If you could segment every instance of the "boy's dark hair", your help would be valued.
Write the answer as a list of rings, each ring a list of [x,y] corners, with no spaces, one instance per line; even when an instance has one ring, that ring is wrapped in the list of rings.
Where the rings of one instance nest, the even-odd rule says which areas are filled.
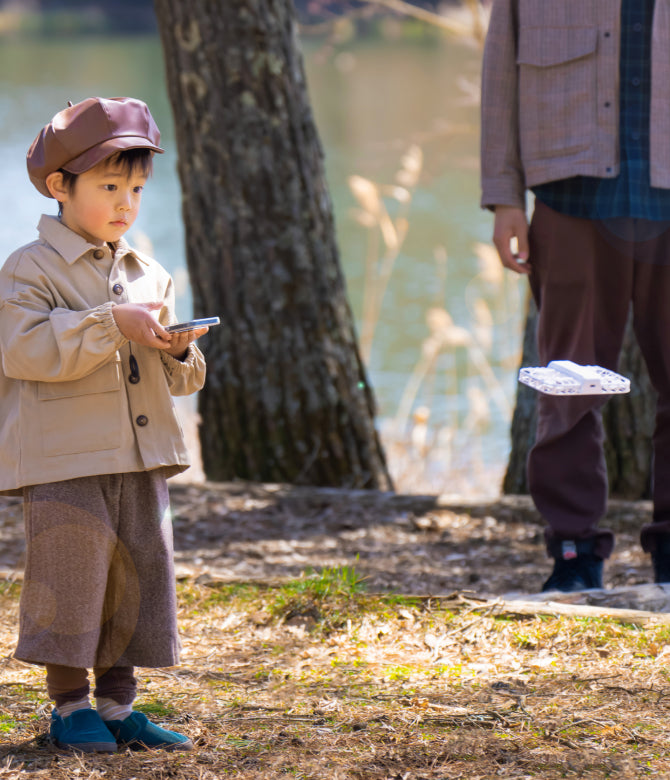
[[[103,164],[120,164],[130,176],[137,171],[148,177],[151,175],[153,168],[153,151],[143,148],[131,148],[119,152],[107,158]],[[58,169],[63,178],[63,185],[70,193],[73,190],[77,179],[80,174],[71,173],[63,169]],[[59,200],[59,205],[58,216],[61,217],[63,206]]]

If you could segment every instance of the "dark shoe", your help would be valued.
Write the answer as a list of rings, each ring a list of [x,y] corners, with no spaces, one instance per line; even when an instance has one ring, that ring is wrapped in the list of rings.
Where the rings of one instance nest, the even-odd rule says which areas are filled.
[[[563,541],[561,547],[563,556],[555,558],[554,570],[542,587],[542,592],[552,591],[573,592],[585,590],[602,588],[603,560],[592,553],[593,542],[579,542]]]
[[[103,722],[96,710],[92,709],[75,710],[71,715],[62,718],[54,709],[50,727],[50,737],[52,742],[60,748],[74,749],[84,752],[107,752],[112,753],[117,751],[117,744],[115,739]]]
[[[657,548],[651,554],[654,572],[654,579],[655,583],[670,583],[670,539],[667,535],[657,536]]]
[[[122,747],[128,747],[133,750],[152,749],[157,748],[176,751],[183,750],[192,750],[194,746],[190,739],[183,735],[160,727],[150,722],[142,712],[133,712],[122,721],[104,721],[105,725],[115,738],[118,745]]]

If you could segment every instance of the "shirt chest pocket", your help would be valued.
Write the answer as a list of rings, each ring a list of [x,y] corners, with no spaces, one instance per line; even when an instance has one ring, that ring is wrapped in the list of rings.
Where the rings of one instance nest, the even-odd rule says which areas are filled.
[[[123,386],[120,359],[104,365],[87,376],[77,380],[51,383],[41,382],[37,383],[38,410],[42,443],[42,454],[47,457],[115,449],[120,446],[122,418],[121,393]]]
[[[539,157],[569,156],[592,146],[596,131],[597,87],[597,70],[596,55],[598,32],[595,27],[578,28],[558,27],[521,27],[518,51],[521,143],[523,156]]]

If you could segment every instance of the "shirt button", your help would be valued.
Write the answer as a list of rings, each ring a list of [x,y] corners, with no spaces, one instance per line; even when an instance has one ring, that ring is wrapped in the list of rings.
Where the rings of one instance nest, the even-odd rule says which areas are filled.
[[[112,287],[113,292],[117,295],[121,295],[123,293],[124,289],[122,285],[118,283],[117,283]]]
[[[631,82],[633,86],[639,86],[641,82],[640,78],[636,77],[635,77],[631,79]]]
[[[641,32],[643,28],[643,26],[642,24],[638,22],[633,25],[633,30],[636,32]]]
[[[136,418],[136,422],[138,426],[143,427],[147,425],[148,423],[148,417],[144,415],[140,415]]]
[[[100,249],[96,249],[93,253],[94,258],[98,260],[102,259],[104,256],[104,250]]]
[[[607,101],[604,104],[605,107],[608,108],[611,106],[611,102]]]
[[[632,133],[631,134],[631,138],[636,141],[640,139],[640,133],[638,132],[634,132]]]
[[[604,38],[609,38],[611,34],[609,31],[604,32]]]

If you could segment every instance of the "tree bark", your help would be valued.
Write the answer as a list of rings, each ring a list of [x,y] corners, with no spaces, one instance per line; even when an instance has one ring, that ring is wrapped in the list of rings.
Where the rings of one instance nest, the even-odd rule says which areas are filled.
[[[209,480],[235,479],[319,485],[389,489],[392,485],[374,423],[375,403],[360,356],[336,245],[332,208],[324,174],[323,155],[309,104],[292,0],[154,0],[167,69],[168,89],[175,119],[187,241],[187,256],[196,316],[221,315],[223,323],[201,341],[208,361],[208,381],[199,396],[203,466]]]
[[[503,481],[503,494],[521,495],[529,493],[526,472],[526,465],[528,454],[535,441],[537,417],[536,404],[536,391],[524,384],[517,383],[516,401],[511,428],[511,449],[506,472]],[[536,341],[537,309],[532,296],[528,293],[522,351],[521,366],[539,366],[539,360]]]
[[[607,463],[611,496],[633,500],[651,497],[653,453],[652,437],[654,429],[656,405],[656,393],[653,388],[641,353],[636,341],[630,316],[627,326],[618,370],[632,381],[630,394],[613,397],[603,408],[603,421],[606,433],[605,454]]]
[[[606,436],[605,452],[611,496],[631,500],[649,498],[651,493],[652,445],[656,399],[644,362],[633,332],[632,317],[628,319],[619,366],[619,371],[631,380],[631,394],[612,397],[603,408],[603,422]],[[526,460],[535,438],[536,416],[536,392],[519,383],[511,430],[511,452],[503,484],[504,494],[527,494]],[[529,297],[523,344],[522,366],[539,365],[536,343],[537,312],[533,299]]]

